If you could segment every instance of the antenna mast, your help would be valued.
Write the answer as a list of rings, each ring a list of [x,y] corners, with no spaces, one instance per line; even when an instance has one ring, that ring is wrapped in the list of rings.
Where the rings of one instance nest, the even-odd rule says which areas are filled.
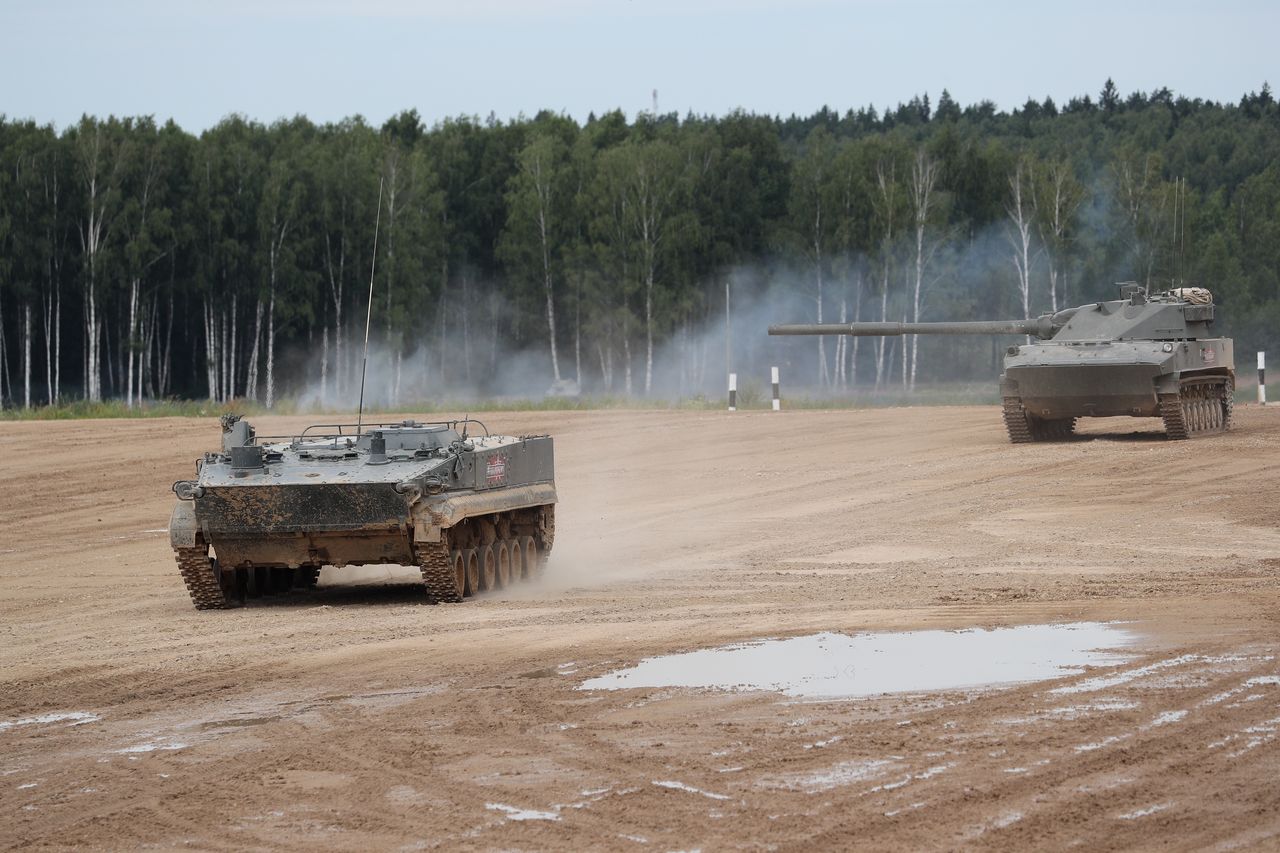
[[[367,368],[368,346],[369,338],[376,258],[381,208],[381,200],[383,192],[383,180],[380,176],[378,203],[375,221],[375,230],[371,271],[365,330],[357,424],[357,436],[361,435],[364,391]]]

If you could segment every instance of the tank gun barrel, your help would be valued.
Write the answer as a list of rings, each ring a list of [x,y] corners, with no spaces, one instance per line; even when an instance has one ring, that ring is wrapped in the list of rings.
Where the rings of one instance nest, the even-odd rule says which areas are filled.
[[[774,325],[769,327],[768,335],[840,335],[863,336],[898,336],[914,334],[941,335],[1030,335],[1042,338],[1051,337],[1058,327],[1053,317],[1046,316],[1037,319],[993,321],[935,322],[903,323],[897,322],[857,322],[853,323]]]

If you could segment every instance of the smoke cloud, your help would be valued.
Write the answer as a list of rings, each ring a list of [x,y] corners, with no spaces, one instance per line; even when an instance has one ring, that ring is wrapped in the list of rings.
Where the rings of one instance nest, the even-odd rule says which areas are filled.
[[[858,395],[878,386],[889,390],[903,387],[903,338],[768,337],[769,324],[818,322],[818,274],[815,266],[781,262],[732,269],[704,286],[695,318],[673,320],[659,288],[656,313],[669,319],[656,330],[652,389],[647,399],[660,403],[696,398],[723,399],[729,371],[736,372],[744,406],[768,397],[770,367],[781,367],[784,395],[825,398]],[[432,329],[419,344],[391,346],[376,336],[370,345],[364,395],[366,410],[385,410],[426,404],[452,407],[538,401],[579,391],[589,397],[619,397],[626,394],[626,368],[621,341],[582,338],[580,378],[573,343],[572,317],[559,317],[561,383],[555,384],[546,344],[511,349],[497,330],[520,319],[529,338],[541,332],[542,316],[495,299],[501,289],[492,287],[485,301],[485,321]],[[971,236],[933,235],[942,241],[922,281],[921,321],[1021,318],[1022,311],[1011,247],[1002,223]],[[822,322],[912,320],[911,292],[914,285],[914,259],[905,248],[890,259],[887,300],[883,298],[885,269],[881,259],[837,255],[822,264]],[[917,384],[995,382],[1008,340],[1002,337],[919,337]],[[320,351],[290,352],[281,368],[303,381],[296,399],[301,406],[354,411],[359,400],[360,340],[345,342],[340,365],[331,342],[326,367]],[[631,327],[631,395],[643,400],[646,359],[643,322],[636,320]],[[1068,305],[1083,299],[1111,298],[1113,280],[1085,283],[1073,278],[1067,284]],[[1031,315],[1051,310],[1042,257],[1032,271]],[[725,283],[730,294],[726,317]]]

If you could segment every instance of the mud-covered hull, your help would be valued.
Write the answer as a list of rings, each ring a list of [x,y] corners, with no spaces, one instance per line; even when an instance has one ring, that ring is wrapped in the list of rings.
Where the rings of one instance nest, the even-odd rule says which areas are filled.
[[[468,440],[451,431],[405,425],[356,436],[298,437],[287,443],[255,445],[252,433],[241,430],[227,453],[206,455],[197,480],[174,484],[180,498],[169,523],[171,542],[196,607],[222,607],[261,590],[315,581],[320,568],[381,564],[418,565],[432,601],[452,601],[538,573],[553,543],[555,492],[551,438],[487,436]]]

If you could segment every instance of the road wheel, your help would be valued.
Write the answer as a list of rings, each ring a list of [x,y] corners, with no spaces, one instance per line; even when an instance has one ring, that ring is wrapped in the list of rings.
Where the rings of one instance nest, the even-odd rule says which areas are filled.
[[[511,571],[510,554],[506,540],[498,540],[490,546],[494,549],[496,564],[496,586],[500,589],[506,589],[511,584]]]
[[[479,555],[477,549],[463,549],[462,554],[466,570],[466,583],[465,596],[474,596],[480,592],[480,578]]]
[[[535,539],[531,536],[525,536],[520,538],[520,544],[523,555],[524,577],[528,579],[534,579],[540,576],[542,559]]]
[[[510,556],[511,574],[511,581],[513,584],[518,583],[525,577],[525,570],[523,552],[519,539],[507,540],[507,545]]]
[[[478,549],[478,557],[480,569],[480,582],[479,587],[481,591],[493,591],[496,587],[496,565],[497,561],[495,551],[492,545],[485,545]]]
[[[469,594],[467,582],[466,560],[463,551],[459,550],[454,550],[450,556],[457,592],[460,597],[464,597]]]

